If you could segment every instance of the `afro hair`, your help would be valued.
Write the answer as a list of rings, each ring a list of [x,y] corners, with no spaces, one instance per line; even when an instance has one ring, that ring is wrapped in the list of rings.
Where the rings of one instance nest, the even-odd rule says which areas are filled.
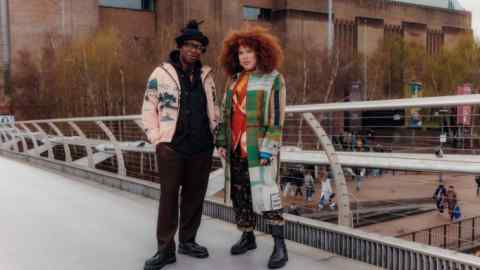
[[[270,33],[270,31],[263,27],[259,26],[246,26],[238,31],[230,32],[224,41],[223,49],[220,58],[220,62],[228,76],[233,76],[239,72],[243,71],[238,58],[238,51],[240,46],[250,47],[255,52],[257,59],[257,69],[263,73],[270,73],[281,65],[284,57],[283,50],[280,45],[278,39]]]

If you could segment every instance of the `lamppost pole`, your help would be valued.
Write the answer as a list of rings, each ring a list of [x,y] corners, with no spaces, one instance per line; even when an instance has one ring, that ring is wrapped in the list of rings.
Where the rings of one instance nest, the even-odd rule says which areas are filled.
[[[333,29],[333,21],[332,8],[333,10],[332,4],[332,0],[328,0],[328,35],[327,44],[328,52],[331,53],[333,49],[334,42],[333,41],[333,37],[334,34]]]
[[[1,64],[3,69],[4,91],[4,94],[10,94],[11,88],[11,56],[11,51],[10,28],[10,19],[9,4],[9,0],[0,0],[0,34],[3,43],[1,47],[2,60]]]
[[[367,45],[367,23],[366,19],[364,19],[363,32],[363,40],[364,60],[363,62],[364,66],[364,80],[363,99],[365,101],[367,101],[368,97],[368,64]]]

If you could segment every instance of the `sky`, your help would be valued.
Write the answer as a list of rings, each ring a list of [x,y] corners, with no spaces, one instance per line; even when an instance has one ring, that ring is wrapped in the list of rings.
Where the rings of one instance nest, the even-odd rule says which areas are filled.
[[[480,0],[459,0],[460,4],[467,10],[471,12],[472,12],[472,27],[474,32],[477,39],[480,39]]]

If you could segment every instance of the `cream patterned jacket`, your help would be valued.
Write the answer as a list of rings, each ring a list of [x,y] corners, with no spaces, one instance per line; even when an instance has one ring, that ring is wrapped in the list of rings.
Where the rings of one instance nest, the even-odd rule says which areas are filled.
[[[179,79],[175,68],[169,63],[164,63],[153,71],[149,78],[146,89],[142,109],[142,119],[144,130],[150,142],[155,145],[162,142],[171,142],[175,131],[178,118],[180,101],[180,93],[181,89]],[[215,135],[215,130],[217,127],[219,119],[219,110],[216,104],[215,85],[212,75],[212,68],[203,65],[202,70],[201,77],[207,101],[207,113],[212,134]]]

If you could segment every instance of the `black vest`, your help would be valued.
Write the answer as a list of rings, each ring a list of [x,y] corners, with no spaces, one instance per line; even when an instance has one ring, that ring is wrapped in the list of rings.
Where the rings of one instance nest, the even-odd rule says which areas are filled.
[[[207,108],[207,101],[201,77],[201,63],[197,62],[192,68],[186,71],[182,69],[179,59],[179,54],[178,51],[171,53],[170,62],[175,68],[179,79],[181,89],[180,98],[180,106],[176,130],[171,142],[171,147],[181,154],[190,155],[204,153],[213,150],[214,145],[213,140],[213,136],[210,129]]]

